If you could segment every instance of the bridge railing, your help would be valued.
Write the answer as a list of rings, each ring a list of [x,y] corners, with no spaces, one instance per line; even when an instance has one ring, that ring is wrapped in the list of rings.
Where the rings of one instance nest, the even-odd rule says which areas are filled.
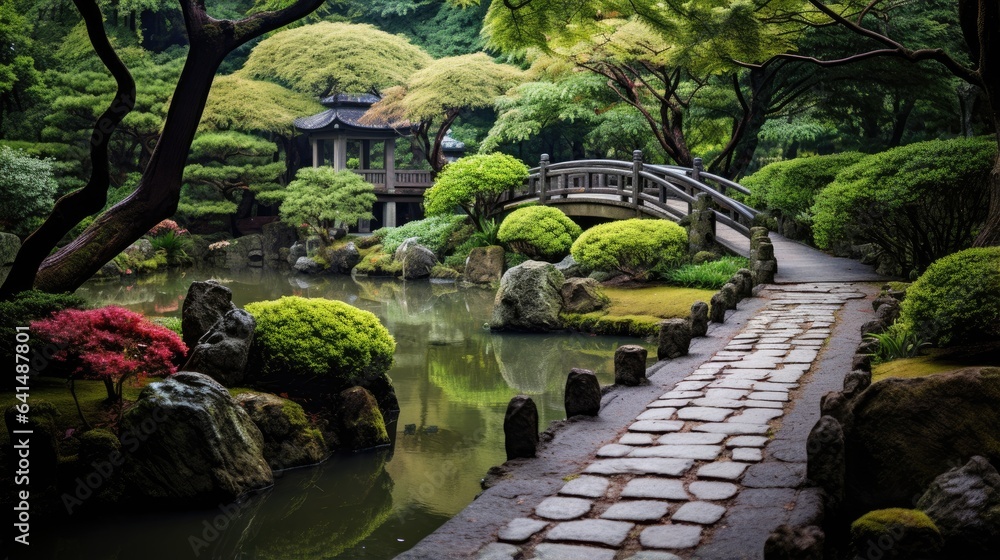
[[[503,200],[505,206],[536,199],[542,205],[558,199],[570,199],[634,208],[637,216],[642,214],[655,215],[677,221],[689,214],[696,198],[703,193],[712,199],[717,222],[722,223],[749,237],[749,228],[758,211],[730,197],[727,193],[749,193],[742,185],[702,170],[698,158],[693,169],[676,166],[643,164],[641,151],[635,150],[632,162],[613,160],[585,160],[549,163],[547,154],[542,155],[539,167],[533,168],[523,186],[508,192]]]

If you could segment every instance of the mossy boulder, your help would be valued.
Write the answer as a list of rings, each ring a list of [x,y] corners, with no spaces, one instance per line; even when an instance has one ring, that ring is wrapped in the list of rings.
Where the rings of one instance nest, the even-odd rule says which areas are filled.
[[[931,519],[920,510],[896,508],[871,511],[853,522],[851,526],[851,547],[859,558],[876,558],[908,560],[932,559],[941,548],[943,543],[939,530]]]
[[[469,254],[465,264],[464,277],[465,282],[480,284],[489,284],[500,280],[504,271],[504,250],[501,246],[474,247]]]
[[[79,436],[79,445],[76,466],[76,478],[93,490],[93,497],[100,504],[115,504],[123,498],[125,486],[123,469],[124,459],[120,441],[113,433],[105,429],[97,428],[88,431]],[[99,481],[97,488],[93,489],[95,478]],[[82,497],[77,493],[77,499]]]
[[[246,308],[257,321],[247,372],[246,381],[254,387],[273,393],[282,393],[317,410],[331,406],[344,389],[357,385],[367,388],[376,398],[383,413],[398,410],[398,403],[387,372],[392,365],[396,342],[374,314],[335,300],[290,296],[275,300],[248,304]]]
[[[913,379],[887,379],[873,384],[847,403],[846,409],[839,417],[844,429],[846,469],[846,495],[848,503],[865,511],[882,508],[910,505],[915,497],[921,495],[936,477],[958,464],[964,464],[972,456],[981,455],[995,465],[1000,465],[1000,368],[966,368],[961,370]]]
[[[264,439],[264,456],[273,470],[278,470],[319,463],[327,456],[328,450],[321,432],[309,422],[301,406],[294,402],[268,393],[244,392],[236,396],[236,400],[249,415],[254,424],[259,428]]]
[[[600,285],[596,280],[589,278],[569,278],[562,284],[561,291],[564,313],[590,313],[605,308],[610,302],[609,298],[602,291]]]
[[[559,316],[563,303],[561,291],[565,278],[552,264],[539,261],[528,261],[510,269],[503,276],[495,300],[490,326],[493,330],[507,330],[545,332],[562,328],[562,323]]]
[[[341,449],[346,450],[358,450],[371,448],[389,444],[390,441],[383,416],[373,395],[362,387],[353,387],[341,392],[339,411],[336,426]]]
[[[975,456],[964,466],[952,469],[937,477],[917,503],[918,507],[934,520],[945,540],[946,551],[949,558],[975,558],[988,553],[996,553],[1000,548],[1000,474],[994,466],[983,457]]]

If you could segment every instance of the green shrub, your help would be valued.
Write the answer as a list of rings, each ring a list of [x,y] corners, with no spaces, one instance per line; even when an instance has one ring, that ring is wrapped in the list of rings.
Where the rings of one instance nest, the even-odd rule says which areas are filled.
[[[840,171],[860,161],[865,155],[858,152],[847,152],[838,154],[800,158],[775,162],[764,167],[752,175],[742,180],[742,184],[751,191],[747,203],[759,209],[767,209],[784,217],[793,218],[804,212],[808,212],[813,205],[816,194],[832,182]]]
[[[749,264],[748,258],[727,256],[714,261],[703,262],[702,264],[691,264],[682,266],[666,273],[666,278],[670,283],[688,287],[695,287],[709,289],[718,289],[725,285],[736,272],[742,268],[747,268]]]
[[[373,234],[381,239],[383,246],[383,251],[391,254],[408,238],[417,237],[420,243],[437,254],[441,253],[447,245],[451,235],[462,226],[466,219],[464,215],[450,214],[444,214],[410,222],[398,227],[377,229]]]
[[[873,242],[905,272],[912,270],[923,271],[932,261],[969,246],[986,216],[988,196],[987,181],[996,156],[996,141],[983,138],[943,140],[911,144],[867,157],[841,172],[832,184],[818,194],[813,209],[813,232],[817,247],[826,248]]]
[[[148,319],[152,322],[168,329],[182,336],[182,320],[178,317],[149,317]]]
[[[520,160],[505,154],[494,153],[467,156],[449,164],[437,175],[434,185],[424,193],[425,212],[429,215],[451,214],[459,206],[472,218],[482,232],[482,220],[496,213],[501,195],[509,189],[520,187],[528,176],[528,168]]]
[[[191,245],[191,239],[183,234],[179,234],[173,231],[167,230],[160,234],[150,238],[150,243],[157,252],[163,251],[168,265],[179,265],[190,264],[191,260],[186,251]]]
[[[917,357],[922,347],[926,345],[917,334],[900,323],[894,323],[882,333],[867,333],[864,338],[879,341],[873,356],[873,363],[883,363],[899,359]]]
[[[0,344],[0,356],[5,363],[12,364],[14,360],[14,349],[13,344],[18,326],[27,326],[33,321],[50,317],[53,313],[66,309],[82,309],[86,307],[84,298],[71,294],[52,294],[35,290],[31,290],[18,293],[9,301],[0,301],[0,337],[5,341],[11,341],[6,344]],[[0,385],[4,386],[13,381],[12,376],[8,376]]]
[[[909,288],[901,307],[900,323],[921,338],[937,345],[945,346],[954,343],[971,343],[979,341],[1000,339],[1000,247],[968,249],[948,256],[933,263]]]
[[[509,251],[506,251],[504,255],[505,264],[505,268],[509,269],[519,265],[531,259],[523,254]]]
[[[374,314],[353,307],[340,301],[292,296],[286,296],[277,300],[252,303],[245,307],[257,321],[251,360],[260,365],[262,374],[303,378],[335,378],[350,386],[365,378],[384,375],[392,365],[395,340]]]
[[[576,261],[597,270],[609,271],[616,270],[636,279],[645,279],[653,268],[660,264],[681,262],[687,251],[687,233],[681,226],[666,220],[629,219],[598,225],[583,232],[572,245],[571,253]]]
[[[581,228],[557,208],[545,206],[533,206],[517,209],[505,218],[500,227],[496,238],[509,245],[512,249],[533,259],[552,261],[557,261],[567,255],[573,242],[582,232]]]

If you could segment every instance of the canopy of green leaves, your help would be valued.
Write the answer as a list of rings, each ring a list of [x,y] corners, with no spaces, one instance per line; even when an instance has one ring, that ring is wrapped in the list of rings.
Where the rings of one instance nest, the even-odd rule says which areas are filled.
[[[519,187],[528,176],[528,167],[510,155],[494,153],[476,155],[464,157],[447,165],[437,177],[433,186],[424,193],[425,210],[428,215],[447,214],[454,212],[456,208],[461,207],[478,222],[494,212],[499,196],[509,189]]]
[[[0,229],[7,231],[24,229],[26,219],[40,217],[51,210],[57,185],[52,175],[52,161],[40,159],[29,156],[20,150],[15,150],[7,146],[0,146],[0,199],[3,203],[0,207]]]
[[[336,171],[328,167],[299,169],[295,179],[286,187],[284,201],[281,206],[280,213],[282,220],[296,227],[306,223],[325,239],[327,229],[339,223],[353,225],[361,219],[369,219],[373,217],[371,210],[376,200],[374,186],[351,171]]]
[[[323,106],[307,95],[267,81],[249,79],[240,75],[218,76],[213,84],[200,125],[202,130],[237,130],[247,132],[270,132],[292,137],[295,131],[293,122],[297,118],[318,113],[323,110]]]
[[[431,57],[404,38],[386,33],[370,25],[323,22],[277,32],[254,48],[241,73],[251,77],[274,81],[296,91],[320,97],[342,92],[351,93],[363,93],[405,83],[412,74],[430,63]]]

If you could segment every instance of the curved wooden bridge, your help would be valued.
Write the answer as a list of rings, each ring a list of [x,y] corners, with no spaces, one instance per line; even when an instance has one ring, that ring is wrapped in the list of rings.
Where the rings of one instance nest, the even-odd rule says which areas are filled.
[[[547,154],[542,154],[539,166],[530,170],[530,175],[521,189],[511,190],[502,199],[503,209],[509,209],[526,202],[537,202],[544,205],[557,205],[569,215],[592,216],[613,219],[647,216],[678,221],[689,215],[696,200],[701,194],[712,199],[717,223],[749,239],[749,228],[758,211],[727,195],[733,193],[750,194],[745,187],[719,176],[705,172],[697,158],[693,168],[647,164],[642,161],[642,151],[635,150],[632,162],[613,160],[585,160],[551,163]],[[736,236],[719,231],[718,240],[743,245]]]

